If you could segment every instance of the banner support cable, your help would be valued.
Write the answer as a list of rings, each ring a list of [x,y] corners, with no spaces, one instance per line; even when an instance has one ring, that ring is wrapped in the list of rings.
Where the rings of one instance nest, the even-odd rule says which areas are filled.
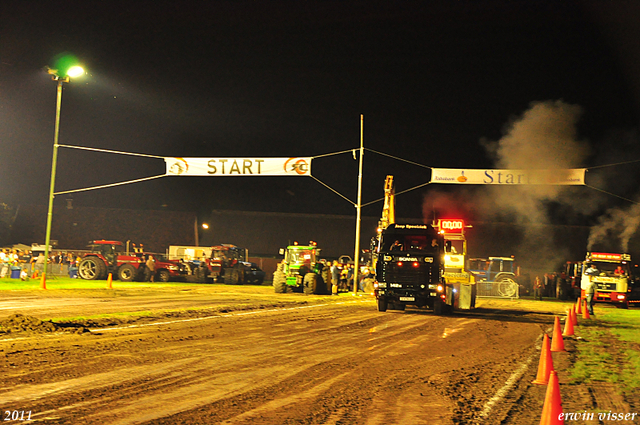
[[[79,189],[57,192],[53,195],[57,195],[73,193],[92,190],[105,188],[118,186],[127,184],[140,182],[159,178],[167,176],[164,174],[159,175],[121,182],[103,185],[84,188]]]
[[[356,204],[351,200],[337,191],[326,184],[311,174],[309,177],[313,178],[315,180],[322,185],[342,198],[351,204],[355,206]]]

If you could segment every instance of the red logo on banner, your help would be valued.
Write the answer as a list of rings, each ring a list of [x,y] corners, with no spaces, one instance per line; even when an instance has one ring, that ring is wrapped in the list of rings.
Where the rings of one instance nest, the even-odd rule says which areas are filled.
[[[284,168],[287,173],[294,172],[300,175],[307,174],[309,170],[309,166],[306,160],[301,158],[290,158],[284,163]]]

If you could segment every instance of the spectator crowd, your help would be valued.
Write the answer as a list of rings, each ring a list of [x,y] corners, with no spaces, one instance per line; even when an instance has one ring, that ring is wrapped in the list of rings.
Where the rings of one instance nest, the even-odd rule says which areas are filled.
[[[0,251],[0,278],[9,277],[12,269],[19,268],[23,279],[26,276],[30,277],[36,274],[42,274],[45,261],[44,252],[39,252],[9,248],[2,248]],[[47,262],[48,266],[48,274],[68,275],[70,267],[76,267],[81,259],[80,254],[75,252],[56,251],[52,251]]]

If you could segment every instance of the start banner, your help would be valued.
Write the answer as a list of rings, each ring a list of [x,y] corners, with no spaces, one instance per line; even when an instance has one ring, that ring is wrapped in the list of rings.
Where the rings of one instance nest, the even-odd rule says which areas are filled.
[[[175,176],[311,176],[311,157],[277,158],[195,158],[165,157],[166,169],[166,175]]]
[[[436,169],[432,169],[431,183],[460,184],[506,185],[585,185],[585,179],[586,169],[529,170],[484,169]]]

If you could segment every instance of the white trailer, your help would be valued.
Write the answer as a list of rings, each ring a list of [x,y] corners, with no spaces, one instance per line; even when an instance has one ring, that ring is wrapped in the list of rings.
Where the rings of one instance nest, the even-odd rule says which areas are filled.
[[[212,249],[211,247],[187,246],[170,246],[167,255],[170,260],[182,260],[186,262],[199,261],[211,257]]]

